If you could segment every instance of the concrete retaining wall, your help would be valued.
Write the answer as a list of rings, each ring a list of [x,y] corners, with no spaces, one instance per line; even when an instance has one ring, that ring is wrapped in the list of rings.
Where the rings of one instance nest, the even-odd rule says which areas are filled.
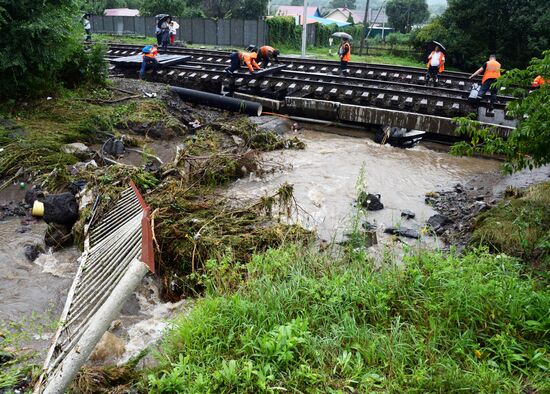
[[[405,128],[425,131],[431,133],[453,136],[457,136],[456,127],[452,120],[448,118],[402,111],[397,111],[372,107],[344,104],[338,102],[292,97],[287,97],[285,101],[288,113],[292,115],[308,117],[318,119],[361,124],[371,124]],[[486,123],[480,124],[495,127],[499,135],[507,137],[514,128],[505,126],[496,126]]]

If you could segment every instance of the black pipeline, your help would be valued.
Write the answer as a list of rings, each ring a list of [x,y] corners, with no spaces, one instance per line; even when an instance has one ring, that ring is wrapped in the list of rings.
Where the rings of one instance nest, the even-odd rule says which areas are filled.
[[[255,102],[228,97],[210,93],[189,89],[177,87],[171,87],[171,90],[179,95],[184,101],[213,107],[234,112],[244,113],[251,116],[260,116],[262,112],[262,105]]]

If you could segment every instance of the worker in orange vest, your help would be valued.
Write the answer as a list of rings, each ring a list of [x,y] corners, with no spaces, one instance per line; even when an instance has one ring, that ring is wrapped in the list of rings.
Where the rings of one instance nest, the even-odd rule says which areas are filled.
[[[532,85],[533,88],[538,88],[545,84],[546,82],[544,78],[540,75],[539,75],[533,80]]]
[[[155,73],[158,67],[158,61],[156,58],[158,54],[158,44],[153,44],[155,45],[151,45],[145,46],[142,50],[143,58],[139,75],[141,80],[144,76],[146,67],[149,63],[153,64],[153,69]]]
[[[227,74],[231,75],[240,68],[242,62],[248,67],[248,68],[251,73],[254,73],[255,71],[260,69],[260,66],[256,63],[257,55],[255,52],[232,52],[229,56],[231,60],[230,67],[226,68],[225,71]]]
[[[279,64],[278,57],[280,55],[280,51],[270,46],[265,45],[265,46],[260,47],[258,53],[258,61],[262,60],[261,61],[261,67],[266,69],[271,59],[272,60],[276,63]]]
[[[440,47],[436,46],[435,48],[428,57],[427,67],[428,71],[426,75],[426,86],[432,77],[433,81],[433,86],[437,86],[438,80],[438,74],[442,73],[444,70],[445,56],[443,52],[441,52]]]
[[[340,65],[340,69],[341,73],[349,73],[348,64],[351,58],[351,46],[347,37],[342,37],[341,43],[339,49],[339,54],[341,61]]]
[[[496,60],[496,56],[493,54],[491,54],[488,61],[474,73],[469,77],[470,79],[483,73],[482,80],[482,84],[478,93],[477,98],[478,102],[490,89],[491,96],[490,97],[489,109],[488,112],[492,112],[494,107],[494,103],[496,100],[497,92],[497,88],[492,86],[495,81],[501,76],[501,64]]]

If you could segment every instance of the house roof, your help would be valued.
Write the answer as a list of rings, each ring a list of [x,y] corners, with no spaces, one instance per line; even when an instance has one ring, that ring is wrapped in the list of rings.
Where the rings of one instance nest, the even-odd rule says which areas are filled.
[[[338,12],[342,14],[347,18],[350,12],[355,23],[362,23],[364,18],[364,10],[352,10],[345,8],[338,8],[329,12],[326,16],[326,18],[330,19],[332,15]],[[378,13],[378,9],[371,8],[369,14],[368,23],[374,23],[375,18],[377,24],[387,23],[388,19],[384,9],[379,13],[377,20],[376,17]]]
[[[343,27],[346,26],[351,25],[351,23],[338,21],[320,17],[314,16],[309,16],[307,22],[308,24],[315,23],[319,23],[323,25],[327,25],[336,24],[338,28],[339,27]]]
[[[276,16],[302,16],[304,7],[300,6],[280,6],[277,11]],[[307,7],[307,16],[309,17],[314,16],[319,17],[321,16],[318,7],[312,6]]]
[[[106,16],[139,16],[139,10],[135,9],[123,8],[117,8],[113,9],[105,9],[104,14]]]

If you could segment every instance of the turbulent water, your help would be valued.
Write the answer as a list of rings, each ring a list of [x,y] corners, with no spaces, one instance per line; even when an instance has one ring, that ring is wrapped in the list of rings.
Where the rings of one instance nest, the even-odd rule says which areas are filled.
[[[296,200],[306,213],[299,216],[300,223],[317,231],[320,237],[328,240],[341,237],[349,227],[349,221],[357,191],[356,185],[364,168],[363,178],[368,192],[380,194],[386,209],[369,213],[368,220],[378,225],[380,234],[384,227],[398,224],[419,229],[434,212],[424,201],[424,193],[451,187],[475,178],[477,186],[500,194],[508,185],[521,186],[548,179],[549,167],[532,172],[523,172],[513,177],[503,177],[498,171],[500,165],[498,161],[479,158],[459,158],[421,146],[406,150],[376,144],[367,139],[348,137],[306,130],[302,136],[308,147],[304,150],[290,150],[266,154],[264,158],[267,162],[283,164],[283,169],[261,179],[254,176],[237,182],[227,191],[230,196],[247,199],[261,196],[276,190],[284,181],[293,184]],[[36,334],[26,344],[32,348],[44,350],[47,346],[57,319],[61,312],[67,292],[77,267],[78,249],[70,248],[57,253],[46,252],[31,263],[24,255],[25,244],[43,243],[45,224],[34,220],[22,223],[20,218],[13,218],[0,223],[0,321],[5,324],[14,323],[21,324]],[[150,343],[160,338],[170,316],[189,309],[187,303],[161,303],[158,296],[158,288],[152,280],[147,280],[138,290],[124,308],[114,331],[120,343],[118,354],[109,354],[110,343],[105,343],[105,356],[96,361],[118,362],[127,360]],[[407,221],[401,218],[401,211],[405,209],[416,212],[416,219]]]
[[[264,179],[254,177],[236,182],[231,191],[231,195],[237,197],[259,196],[271,192],[284,182],[293,183],[296,200],[307,213],[300,216],[300,221],[307,226],[316,230],[321,238],[328,240],[340,237],[349,227],[349,219],[357,193],[356,184],[362,175],[367,192],[380,195],[386,209],[368,213],[368,220],[377,224],[380,228],[404,223],[401,217],[401,211],[407,209],[416,213],[416,219],[407,222],[407,227],[419,227],[435,212],[424,203],[425,193],[450,187],[457,183],[498,171],[500,163],[494,160],[455,157],[420,146],[406,150],[377,144],[368,139],[348,137],[306,130],[302,136],[308,147],[303,151],[287,151],[270,153],[268,159],[289,166],[288,170],[276,173]]]

